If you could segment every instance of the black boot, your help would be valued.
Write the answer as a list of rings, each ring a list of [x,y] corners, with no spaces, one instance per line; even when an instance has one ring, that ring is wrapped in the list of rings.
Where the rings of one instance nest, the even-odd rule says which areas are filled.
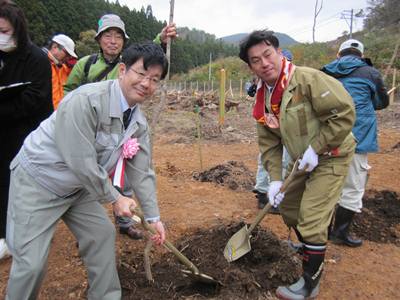
[[[351,225],[355,212],[339,206],[336,211],[334,224],[329,236],[329,240],[336,244],[342,244],[346,245],[350,247],[358,247],[362,245],[362,240],[358,239],[354,239],[350,237],[349,233],[349,229]]]
[[[263,209],[268,202],[268,200],[267,193],[263,193],[256,190],[253,191],[256,193],[256,197],[258,200],[258,207],[259,209]],[[279,209],[278,207],[272,207],[269,209],[269,213],[274,214],[280,214]]]
[[[259,209],[263,209],[268,202],[267,195],[266,193],[259,192],[258,190],[254,190],[254,191],[256,194],[255,196],[258,200],[258,207]]]
[[[276,294],[279,299],[292,300],[298,300],[311,299],[315,298],[319,294],[319,290],[320,280],[322,273],[323,269],[326,246],[324,245],[303,245],[303,276],[295,283],[289,286],[281,286],[276,290]]]

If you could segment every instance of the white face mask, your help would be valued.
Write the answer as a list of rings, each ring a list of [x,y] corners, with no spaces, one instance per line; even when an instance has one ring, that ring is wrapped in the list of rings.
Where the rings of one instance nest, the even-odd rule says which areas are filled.
[[[10,52],[16,49],[16,44],[12,36],[2,33],[0,33],[0,50],[4,52]]]

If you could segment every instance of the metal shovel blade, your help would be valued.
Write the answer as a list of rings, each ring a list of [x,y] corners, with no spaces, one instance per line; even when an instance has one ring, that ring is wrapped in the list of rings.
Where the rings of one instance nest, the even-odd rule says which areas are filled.
[[[232,236],[225,247],[224,252],[224,257],[228,260],[226,261],[230,262],[234,261],[241,257],[247,253],[251,250],[250,237],[250,233],[249,233],[247,225],[246,225],[242,228]]]
[[[271,208],[271,204],[267,203],[263,209],[257,214],[255,219],[252,224],[248,228],[246,225],[233,235],[229,240],[224,250],[224,256],[227,260],[229,262],[235,261],[246,254],[251,251],[251,245],[250,243],[251,233],[255,227],[259,224],[266,215]],[[281,187],[280,192],[285,192],[288,186],[296,175],[304,171],[298,171],[299,158],[297,159],[294,164],[292,169],[289,175],[285,180]]]

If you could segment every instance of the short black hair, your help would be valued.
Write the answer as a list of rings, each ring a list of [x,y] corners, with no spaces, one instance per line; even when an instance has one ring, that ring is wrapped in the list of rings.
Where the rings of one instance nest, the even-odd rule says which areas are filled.
[[[14,32],[12,36],[17,44],[17,49],[21,50],[26,48],[30,41],[28,33],[28,28],[27,21],[22,9],[11,0],[0,0],[0,17],[5,19],[9,21],[13,28]]]
[[[167,74],[168,70],[168,61],[162,47],[152,42],[148,42],[146,43],[139,43],[131,45],[123,51],[122,56],[121,62],[125,64],[128,69],[131,66],[137,61],[143,57],[143,64],[145,71],[150,66],[158,65],[162,67],[163,71],[160,79],[164,79]]]
[[[341,57],[349,55],[353,55],[355,56],[362,57],[362,53],[358,50],[354,48],[349,48],[345,49],[339,52],[339,56]]]
[[[248,50],[253,46],[258,44],[264,41],[267,45],[272,46],[276,49],[279,48],[279,41],[277,37],[275,36],[273,31],[263,30],[256,30],[249,34],[246,38],[241,41],[239,46],[240,48],[239,57],[245,62],[249,65],[250,65],[248,55]]]

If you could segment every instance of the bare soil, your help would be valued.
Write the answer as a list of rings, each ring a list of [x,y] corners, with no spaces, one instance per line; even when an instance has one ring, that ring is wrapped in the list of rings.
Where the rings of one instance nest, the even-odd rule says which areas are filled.
[[[223,256],[223,250],[229,238],[246,224],[250,224],[258,212],[256,199],[251,191],[256,173],[258,147],[256,141],[255,125],[251,117],[251,102],[241,101],[237,109],[232,109],[226,114],[224,124],[219,126],[217,111],[213,105],[201,106],[201,136],[197,132],[197,116],[193,111],[194,103],[205,103],[199,99],[182,101],[182,105],[170,97],[158,121],[154,136],[154,163],[158,180],[158,196],[163,220],[167,229],[168,239],[179,249],[204,273],[220,281],[221,285],[200,284],[184,276],[181,270],[185,268],[172,253],[161,247],[153,248],[150,257],[154,283],[146,279],[143,259],[144,241],[134,241],[124,236],[118,235],[116,243],[119,272],[124,299],[275,299],[274,292],[278,285],[294,282],[301,272],[301,259],[287,247],[286,243],[289,233],[279,215],[267,215],[253,234],[251,241],[252,251],[237,261],[229,264]],[[363,247],[353,249],[329,243],[319,299],[400,299],[400,154],[400,104],[396,102],[387,109],[378,113],[380,152],[368,156],[372,167],[365,197],[363,212],[356,216],[352,232],[364,240]],[[39,299],[85,299],[88,286],[86,272],[77,250],[75,240],[64,224],[60,222],[53,240],[49,258],[48,271],[43,283]],[[11,259],[0,261],[0,298],[4,297]],[[158,99],[148,102],[146,109],[150,120]],[[111,217],[111,208],[106,206]]]

